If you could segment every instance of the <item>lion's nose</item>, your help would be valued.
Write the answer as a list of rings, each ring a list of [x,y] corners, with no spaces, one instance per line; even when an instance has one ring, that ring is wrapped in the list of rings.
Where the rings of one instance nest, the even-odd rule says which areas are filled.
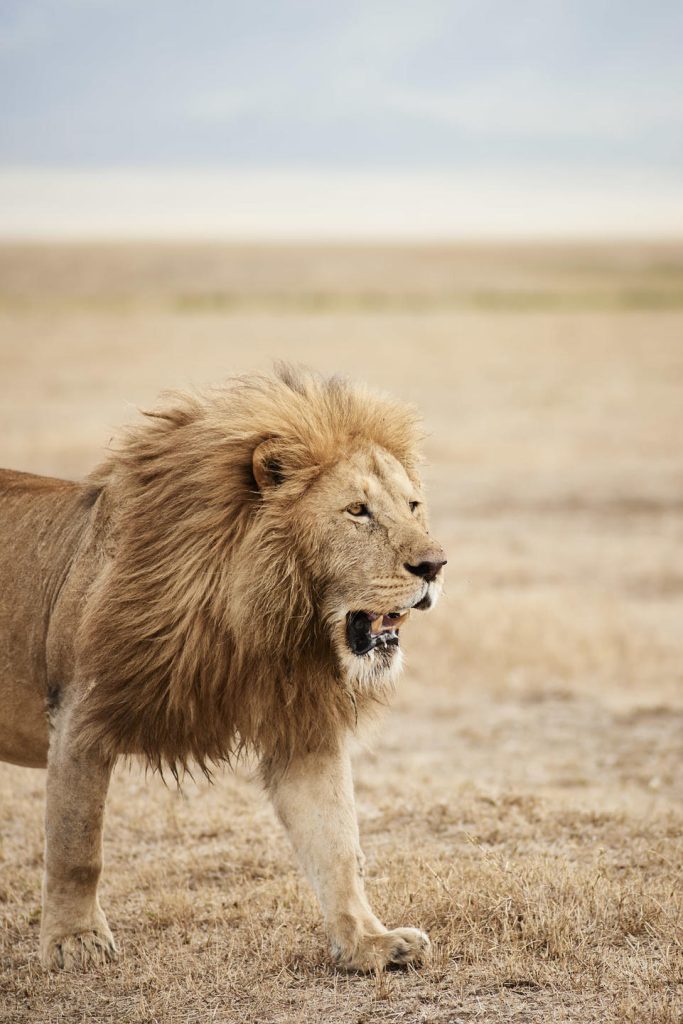
[[[446,558],[439,557],[435,557],[421,561],[417,564],[405,563],[405,567],[409,572],[430,582],[435,580],[439,574],[442,568],[447,562]]]

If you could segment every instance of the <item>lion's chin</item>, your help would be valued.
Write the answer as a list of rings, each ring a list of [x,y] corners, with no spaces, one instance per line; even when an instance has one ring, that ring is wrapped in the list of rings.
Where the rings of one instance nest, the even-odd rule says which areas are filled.
[[[355,689],[367,691],[384,688],[393,685],[401,671],[403,663],[403,654],[398,644],[374,647],[362,655],[355,655],[345,643],[338,652],[343,673],[350,685]]]

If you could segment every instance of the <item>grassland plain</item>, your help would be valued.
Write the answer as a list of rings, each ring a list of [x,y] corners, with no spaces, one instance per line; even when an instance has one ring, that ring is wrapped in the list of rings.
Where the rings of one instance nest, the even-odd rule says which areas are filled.
[[[0,764],[0,1020],[12,1024],[113,1021],[134,1024],[449,1022],[606,1022],[673,1024],[683,1017],[683,245],[386,248],[149,246],[7,246],[0,248],[0,464],[74,478],[88,471],[119,426],[166,387],[205,383],[282,357],[349,374],[417,403],[424,412],[433,527],[449,552],[448,590],[437,610],[405,627],[408,669],[376,735],[358,747],[356,770],[360,820],[372,899],[387,923],[425,926],[435,943],[432,961],[422,972],[348,977],[329,967],[317,908],[248,766],[218,774],[214,786],[187,781],[180,793],[132,764],[116,771],[108,806],[102,898],[123,954],[117,965],[87,975],[45,975],[37,961],[44,774]]]

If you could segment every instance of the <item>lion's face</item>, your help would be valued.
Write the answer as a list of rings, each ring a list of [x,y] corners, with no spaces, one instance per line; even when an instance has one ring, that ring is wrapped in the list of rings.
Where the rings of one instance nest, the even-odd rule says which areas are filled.
[[[413,609],[427,610],[435,603],[442,586],[442,566],[447,562],[443,550],[428,534],[425,505],[418,481],[410,478],[402,464],[381,447],[361,449],[322,474],[301,501],[300,536],[309,570],[322,600],[321,612],[341,666],[350,682],[367,686],[381,682],[396,673],[401,665],[400,628]]]

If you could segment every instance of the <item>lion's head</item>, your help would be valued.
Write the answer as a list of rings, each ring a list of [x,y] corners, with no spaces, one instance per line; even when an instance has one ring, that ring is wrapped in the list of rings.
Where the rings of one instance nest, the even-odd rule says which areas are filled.
[[[85,670],[99,681],[95,739],[118,749],[142,749],[154,762],[219,759],[240,743],[253,744],[277,759],[280,748],[316,743],[348,721],[349,694],[357,713],[358,699],[381,690],[400,668],[400,628],[413,609],[428,609],[438,597],[445,554],[428,533],[425,504],[417,471],[419,430],[413,410],[336,378],[330,380],[284,367],[272,376],[249,375],[197,398],[175,397],[171,407],[150,415],[146,424],[133,430],[96,478],[108,494],[113,556],[87,610],[82,631]]]
[[[311,592],[311,610],[326,630],[343,673],[351,683],[368,686],[394,675],[400,667],[400,629],[414,608],[426,609],[434,605],[441,588],[441,571],[446,559],[441,547],[429,536],[423,492],[412,462],[407,466],[374,438],[359,434],[339,438],[337,451],[311,480],[309,466],[304,471],[305,487],[297,487],[294,501],[284,499],[280,510],[278,490],[296,476],[296,467],[289,467],[287,438],[266,439],[253,452],[253,476],[271,513],[285,515],[289,527],[291,551]]]
[[[251,519],[242,544],[235,553],[232,600],[244,635],[274,652],[317,646],[335,660],[339,670],[353,686],[368,687],[388,681],[400,668],[400,628],[413,608],[428,609],[439,596],[445,553],[428,534],[426,508],[417,469],[417,423],[412,410],[338,379],[326,380],[284,368],[275,378],[250,380],[244,385],[255,409],[264,398],[281,406],[279,420],[251,450],[250,470],[256,491],[250,503]]]

